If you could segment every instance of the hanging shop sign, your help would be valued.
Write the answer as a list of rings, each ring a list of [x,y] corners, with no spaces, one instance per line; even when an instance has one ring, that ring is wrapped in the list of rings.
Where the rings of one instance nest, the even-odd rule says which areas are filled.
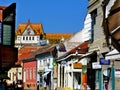
[[[93,62],[92,64],[92,68],[95,69],[101,69],[101,66],[99,62]]]
[[[120,69],[116,69],[115,72],[115,76],[116,78],[120,78]]]
[[[87,73],[87,65],[83,65],[82,68],[82,73],[85,74]]]
[[[67,62],[66,61],[62,61],[61,64],[62,66],[66,66]]]
[[[73,64],[75,70],[76,69],[81,69],[82,67],[82,63],[79,63],[77,62]]]
[[[100,60],[100,65],[110,65],[110,60],[105,60],[104,58],[100,58],[99,62]]]

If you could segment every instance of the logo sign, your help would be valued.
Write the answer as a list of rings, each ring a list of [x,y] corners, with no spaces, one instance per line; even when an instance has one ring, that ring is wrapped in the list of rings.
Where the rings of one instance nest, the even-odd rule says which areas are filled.
[[[100,58],[100,65],[110,65],[110,60],[105,60],[104,58]]]
[[[67,61],[66,63],[66,61],[62,61],[61,64],[62,66],[66,66]]]

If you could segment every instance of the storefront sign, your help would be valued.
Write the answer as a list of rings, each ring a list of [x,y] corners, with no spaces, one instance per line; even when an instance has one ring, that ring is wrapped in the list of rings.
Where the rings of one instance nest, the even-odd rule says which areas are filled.
[[[115,76],[116,78],[120,78],[120,69],[116,69],[115,72]]]
[[[105,60],[104,58],[100,58],[100,65],[110,65],[110,60]]]
[[[100,66],[99,62],[93,62],[92,64],[92,68],[95,69],[101,69],[101,64]]]
[[[81,69],[82,67],[82,63],[74,63],[74,69]]]
[[[67,61],[66,63],[66,61],[62,61],[61,64],[62,66],[66,66]]]
[[[82,73],[85,74],[87,73],[87,65],[83,65],[82,68]]]

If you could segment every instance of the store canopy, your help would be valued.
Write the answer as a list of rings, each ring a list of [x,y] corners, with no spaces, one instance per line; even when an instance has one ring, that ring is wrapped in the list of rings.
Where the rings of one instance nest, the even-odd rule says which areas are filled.
[[[41,76],[45,77],[51,72],[49,71],[47,72],[46,72]]]
[[[109,60],[113,59],[111,60],[120,59],[120,53],[115,49],[110,52],[106,54],[105,58],[106,60],[111,59]]]

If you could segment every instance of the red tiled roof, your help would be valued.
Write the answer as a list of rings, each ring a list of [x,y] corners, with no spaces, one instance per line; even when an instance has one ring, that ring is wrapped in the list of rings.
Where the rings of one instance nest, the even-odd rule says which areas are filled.
[[[18,62],[16,62],[16,65],[20,64],[21,61],[26,60],[32,58],[34,58],[36,56],[34,55],[46,53],[51,51],[54,50],[55,45],[48,45],[46,46],[25,46],[21,48],[18,52]]]
[[[61,39],[63,37],[65,39],[66,39],[74,35],[75,34],[71,34],[67,33],[66,34],[62,33],[47,33],[46,35],[46,39]]]
[[[74,34],[65,33],[67,34],[63,33],[47,33],[46,35],[46,39],[50,41],[49,42],[52,44],[56,44],[59,43],[62,38],[66,40],[67,39],[74,35]]]
[[[70,54],[76,53],[77,50],[78,54],[85,54],[88,50],[88,46],[89,42],[85,42],[81,44],[69,51]]]
[[[47,46],[46,46],[42,48],[41,48],[36,52],[36,56],[38,54],[41,54],[53,51],[55,47],[55,45],[49,45]]]
[[[44,33],[43,28],[41,23],[31,23],[29,19],[28,22],[29,23],[20,23],[18,26],[18,27],[16,31],[16,35],[22,35],[25,30],[26,29],[29,24],[30,26],[34,31],[36,35],[38,35],[43,34],[44,36]]]
[[[18,62],[16,62],[16,64],[20,64],[21,61],[26,59],[34,57],[34,53],[39,49],[43,47],[41,46],[23,46],[18,52]]]

